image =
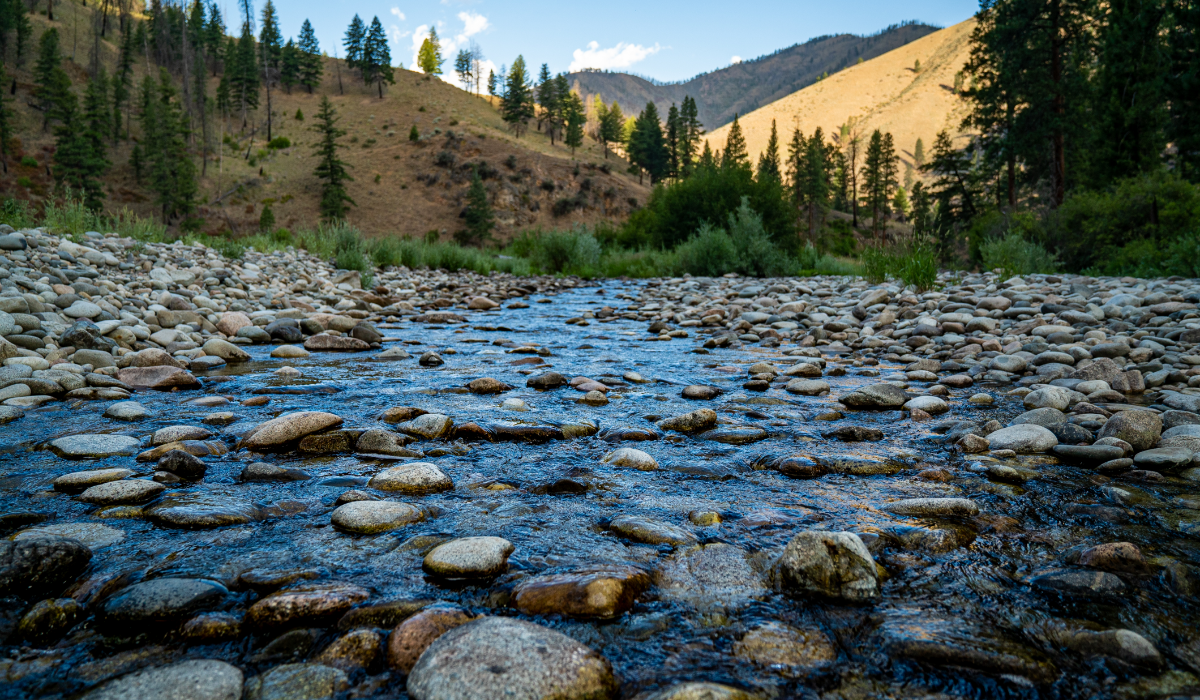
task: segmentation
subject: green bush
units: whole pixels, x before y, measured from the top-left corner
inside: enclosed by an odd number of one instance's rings
[[[933,248],[925,245],[917,245],[906,248],[899,248],[888,250],[877,248],[869,248],[864,251],[861,258],[863,276],[873,284],[879,284],[885,281],[891,276],[901,281],[904,286],[913,286],[919,291],[925,291],[935,287],[937,274],[937,255]]]
[[[26,176],[19,176],[16,181],[18,186],[25,188],[32,188],[33,184],[32,179]]]
[[[23,156],[20,161],[20,165],[26,167],[31,167],[36,168],[39,164],[35,157],[29,156]]]
[[[1200,229],[1184,235],[1172,241],[1158,241],[1151,239],[1144,239],[1132,242],[1114,251],[1102,264],[1086,270],[1086,274],[1097,275],[1128,276],[1143,278],[1178,276],[1189,278],[1200,278]]]
[[[863,252],[860,259],[863,267],[863,275],[871,284],[880,284],[886,281],[892,262],[891,257],[880,248],[867,247]]]
[[[737,257],[737,252],[732,239],[725,231],[706,222],[700,228],[693,237],[676,248],[677,264],[682,271],[696,276],[713,277],[725,274]]]
[[[1082,191],[1074,193],[1047,219],[1044,236],[1039,242],[1055,253],[1066,268],[1075,271],[1094,266],[1101,266],[1121,248],[1135,241],[1147,239],[1159,241],[1166,247],[1173,241],[1193,232],[1200,217],[1200,192],[1197,187],[1174,175],[1163,172],[1120,180],[1107,191]]]
[[[602,258],[601,265],[605,276],[612,278],[619,277],[642,278],[672,276],[680,273],[681,268],[677,259],[677,252],[656,250],[647,248],[638,250],[614,249],[606,252]]]
[[[53,197],[46,202],[42,224],[53,233],[71,235],[82,234],[89,231],[103,232],[110,228],[109,222],[101,215],[87,208],[82,199],[75,196],[72,190],[68,186],[60,197]]]
[[[810,244],[800,249],[797,258],[797,274],[802,276],[821,275],[855,276],[862,273],[861,267],[851,262],[845,261],[827,253],[822,253]]]
[[[987,270],[999,269],[1004,278],[1040,273],[1046,274],[1058,271],[1058,262],[1055,256],[1049,252],[1038,243],[1028,240],[1016,231],[1011,231],[1004,236],[990,239],[981,244],[980,251],[983,268]]]
[[[414,124],[411,129],[409,133],[409,141],[415,142],[420,140],[420,133],[418,128],[416,124]]]
[[[264,232],[272,231],[275,227],[276,220],[272,208],[270,204],[265,204],[260,215],[259,226],[259,231]]]
[[[750,207],[748,196],[744,196],[737,210],[728,216],[728,232],[736,253],[735,270],[741,274],[756,277],[776,277],[791,274],[794,270],[794,261],[773,243],[764,226],[762,217]]]
[[[31,228],[36,226],[34,215],[27,201],[6,197],[0,200],[0,223],[6,224],[16,229]]]
[[[277,150],[286,149],[291,147],[291,143],[289,138],[285,136],[280,136],[273,138],[267,145],[268,150]]]
[[[596,276],[601,273],[599,268],[602,252],[601,243],[592,233],[582,226],[578,226],[572,230],[528,233],[521,237],[509,251],[528,259],[533,267],[547,274],[573,274],[588,277]]]

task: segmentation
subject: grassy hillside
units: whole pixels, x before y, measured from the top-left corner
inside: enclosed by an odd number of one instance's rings
[[[934,33],[874,59],[848,68],[818,83],[767,105],[738,119],[753,159],[766,147],[773,119],[778,123],[781,144],[786,144],[793,129],[799,127],[807,137],[820,125],[827,137],[838,134],[839,126],[854,117],[861,133],[868,135],[875,129],[892,133],[902,162],[912,164],[915,142],[921,137],[928,152],[937,133],[945,128],[955,135],[966,111],[965,103],[953,90],[955,74],[961,70],[968,57],[970,34],[976,22],[972,19]],[[723,147],[728,137],[728,125],[709,134],[707,138],[714,149]],[[919,59],[921,68],[919,72],[913,70]]]
[[[735,114],[746,114],[815,83],[822,74],[835,72],[856,64],[859,59],[870,60],[935,32],[937,28],[921,24],[911,24],[887,29],[873,36],[865,37],[846,34],[819,38],[781,50],[773,54],[700,75],[686,82],[667,85],[657,85],[639,77],[623,73],[582,72],[571,74],[570,79],[585,97],[599,93],[608,104],[616,100],[627,115],[639,113],[649,101],[654,101],[663,116],[672,103],[680,104],[686,94],[696,99],[700,120],[709,131],[730,122]]]
[[[472,167],[479,165],[495,211],[498,238],[505,239],[518,230],[624,218],[650,191],[624,172],[627,165],[614,157],[607,160],[590,139],[575,155],[534,130],[518,139],[511,135],[492,102],[409,70],[396,70],[396,85],[386,88],[382,101],[342,64],[339,88],[337,61],[327,59],[323,85],[314,93],[273,91],[274,136],[286,136],[293,146],[267,152],[265,96],[243,132],[241,116],[212,122],[211,151],[201,183],[201,209],[206,231],[244,234],[255,230],[264,203],[271,203],[279,226],[307,228],[317,223],[318,182],[313,176],[315,134],[309,128],[323,93],[330,96],[345,130],[343,159],[351,166],[350,196],[357,202],[348,219],[366,233],[423,236],[431,230],[446,238],[459,229]],[[0,197],[12,196],[40,206],[53,188],[46,167],[53,154],[54,135],[41,129],[41,116],[30,107],[32,86],[30,74],[35,47],[22,67],[7,66],[17,80],[17,94],[7,103],[17,109],[18,160],[29,155],[30,165],[13,165],[9,177],[0,178]],[[43,14],[32,15],[36,37],[49,26],[58,26],[76,91],[82,93],[90,58],[92,10],[70,2],[56,4],[53,24]],[[110,214],[126,208],[141,215],[152,215],[156,209],[147,190],[136,183],[129,159],[131,144],[122,141],[108,154],[114,166],[105,178]],[[119,34],[111,32],[100,47],[104,63],[115,64]],[[144,58],[138,61],[136,81],[148,70]],[[417,142],[408,138],[414,124],[422,136]],[[209,95],[215,95],[217,79],[209,80]]]

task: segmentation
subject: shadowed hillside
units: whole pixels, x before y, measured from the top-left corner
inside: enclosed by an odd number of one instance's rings
[[[686,94],[697,100],[700,121],[710,131],[731,121],[735,114],[745,114],[815,83],[825,73],[832,73],[884,54],[937,31],[936,27],[920,24],[909,24],[889,28],[875,35],[866,37],[847,34],[816,38],[769,55],[703,74],[682,83],[659,85],[630,74],[587,71],[571,74],[572,83],[588,101],[598,92],[607,103],[618,101],[626,115],[639,113],[647,102],[654,101],[663,116],[672,103],[680,104]]]
[[[922,38],[870,61],[846,69],[814,85],[787,96],[739,118],[749,153],[755,161],[767,144],[773,119],[777,122],[781,143],[786,144],[796,126],[808,137],[819,125],[827,136],[839,134],[839,126],[854,118],[859,132],[867,136],[875,129],[892,133],[898,153],[904,163],[913,164],[913,151],[918,138],[923,139],[927,152],[938,132],[945,128],[955,135],[966,112],[966,105],[954,91],[955,76],[963,67],[969,54],[969,39],[976,22],[971,19]],[[714,149],[723,148],[728,137],[728,125],[714,131],[706,137]],[[920,72],[914,70],[917,60],[920,64]]]

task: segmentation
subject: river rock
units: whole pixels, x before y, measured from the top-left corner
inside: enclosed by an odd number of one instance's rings
[[[48,448],[59,457],[67,459],[101,459],[117,456],[131,456],[135,454],[140,442],[135,438],[122,435],[106,434],[81,434],[56,439],[48,443]]]
[[[418,416],[411,420],[397,425],[399,431],[417,438],[429,440],[436,440],[447,436],[453,427],[453,420],[447,416],[433,413],[428,413]]]
[[[458,627],[439,637],[421,656],[407,679],[407,691],[414,700],[491,700],[495,698],[557,698],[561,700],[585,700],[614,697],[617,691],[617,683],[608,662],[597,653],[561,633],[528,622],[495,617],[486,617]]]
[[[340,506],[331,513],[331,521],[334,527],[342,531],[354,534],[371,535],[403,527],[407,525],[425,520],[427,516],[424,511],[410,504],[390,501],[353,501]]]
[[[370,592],[366,589],[350,583],[326,582],[304,583],[280,590],[257,601],[247,610],[246,621],[252,626],[262,628],[275,628],[300,625],[314,625],[326,621],[335,620],[356,604],[364,601],[370,597]]]
[[[718,396],[723,392],[718,387],[706,385],[689,385],[682,390],[682,397],[686,399],[697,400],[711,400]]]
[[[185,370],[178,367],[160,366],[152,367],[130,367],[120,370],[117,376],[119,380],[135,389],[153,389],[163,391],[200,389],[200,383],[194,376]]]
[[[165,486],[157,482],[138,479],[124,479],[104,483],[89,487],[77,497],[79,501],[95,505],[139,505],[151,501],[165,490]]]
[[[472,393],[484,395],[501,393],[511,390],[513,387],[505,383],[493,378],[479,378],[470,382],[467,386]]]
[[[424,494],[452,490],[454,486],[453,481],[440,469],[435,464],[424,462],[413,462],[388,468],[372,477],[368,484],[372,488],[384,491],[402,492],[408,494]]]
[[[665,544],[675,546],[686,546],[698,543],[698,538],[686,529],[653,519],[633,516],[622,516],[612,520],[609,525],[609,529],[624,538],[635,542],[654,545]]]
[[[214,581],[202,579],[160,578],[134,584],[119,591],[104,602],[100,615],[105,625],[126,632],[131,629],[138,630],[149,627],[178,623],[197,612],[219,606],[229,593],[224,586]]]
[[[40,535],[14,540],[0,540],[0,594],[13,595],[35,599],[44,598],[57,592],[77,578],[86,568],[92,557],[92,551],[77,539]]]
[[[410,673],[420,657],[433,642],[447,632],[475,619],[469,612],[456,607],[445,605],[438,605],[418,612],[396,626],[389,637],[387,649],[387,666],[405,673]]]
[[[698,410],[661,420],[657,424],[662,430],[689,433],[713,429],[717,423],[717,413],[711,409],[700,409]]]
[[[309,435],[340,426],[344,420],[340,417],[330,413],[311,411],[303,411],[286,414],[257,426],[243,436],[240,446],[249,450],[264,451],[282,448]]]
[[[569,379],[565,376],[557,372],[547,372],[532,377],[527,380],[527,387],[540,391],[547,391],[569,385]]]
[[[512,605],[525,615],[558,615],[582,618],[611,618],[622,614],[631,608],[637,599],[650,586],[650,576],[645,570],[631,566],[611,565],[600,565],[565,573],[534,576],[522,580],[513,591]]]
[[[243,688],[243,675],[240,669],[222,661],[201,659],[183,661],[165,666],[138,671],[109,682],[83,695],[85,700],[217,700],[241,700]]]
[[[874,560],[857,534],[847,532],[805,531],[797,534],[790,540],[777,564],[778,575],[783,588],[791,593],[816,595],[852,603],[872,602],[880,593]]]
[[[825,633],[815,628],[797,628],[774,622],[769,622],[746,633],[733,647],[734,656],[762,667],[766,667],[776,671],[782,670],[785,676],[801,675],[830,665],[837,659],[837,652],[833,643]]]
[[[505,539],[497,537],[469,537],[453,539],[436,547],[427,554],[423,561],[423,570],[432,575],[447,578],[483,578],[495,576],[505,572],[508,566],[508,558],[515,548],[513,544]]]
[[[1157,414],[1150,411],[1122,411],[1109,418],[1097,435],[1100,438],[1113,437],[1123,440],[1133,446],[1134,450],[1138,452],[1149,449],[1158,443],[1163,430],[1162,418]]]
[[[1013,425],[996,431],[987,436],[991,450],[1012,450],[1020,454],[1045,453],[1058,444],[1058,440],[1051,431],[1041,426],[1030,424]]]
[[[660,564],[654,574],[654,582],[662,598],[686,603],[701,612],[722,612],[741,607],[762,596],[767,590],[762,578],[750,563],[747,551],[725,543],[712,543],[679,549]]]
[[[658,469],[658,464],[656,460],[645,452],[631,448],[620,448],[606,454],[600,461],[613,466],[631,468],[643,471],[652,471]]]
[[[246,683],[245,700],[332,700],[340,695],[350,684],[344,671],[318,663],[295,663],[281,665],[271,669],[259,677],[252,679]]]
[[[853,408],[866,409],[896,409],[902,407],[910,400],[904,390],[892,384],[882,383],[860,388],[840,399],[842,403]]]
[[[979,513],[979,509],[975,502],[962,498],[916,498],[896,501],[887,504],[882,508],[891,513],[902,516],[931,518],[946,517],[973,517]]]
[[[149,416],[149,411],[140,403],[133,401],[122,401],[110,405],[105,411],[103,416],[117,420],[130,421],[141,420]]]

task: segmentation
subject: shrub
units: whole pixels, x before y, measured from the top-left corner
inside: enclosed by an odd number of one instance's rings
[[[301,109],[298,108],[293,118],[297,121],[304,121],[304,115]]]
[[[36,158],[27,155],[21,158],[20,162],[20,166],[36,168],[39,164]]]
[[[414,124],[411,129],[409,133],[409,140],[412,142],[416,142],[420,140],[420,133],[418,128],[416,124]]]
[[[275,218],[271,204],[265,204],[260,215],[259,227],[259,231],[268,232],[275,228]]]
[[[725,231],[706,222],[700,228],[690,239],[676,248],[677,264],[682,271],[696,276],[714,277],[726,274],[737,257],[737,252],[732,239]]]
[[[576,274],[582,276],[594,276],[600,273],[600,263],[602,252],[601,244],[592,233],[580,225],[570,231],[526,232],[508,250],[528,259],[531,265],[544,273],[553,274]]]
[[[863,267],[863,275],[871,284],[880,284],[886,281],[891,262],[890,257],[880,248],[867,248],[862,253],[861,260]]]
[[[882,283],[890,276],[897,278],[906,286],[913,286],[919,291],[924,291],[934,288],[938,271],[936,250],[926,245],[915,245],[908,248],[897,248],[890,250],[875,248],[869,248],[863,252],[861,259],[863,276],[871,283],[876,284]]]
[[[504,164],[507,168],[511,170],[515,170],[517,166],[517,160],[515,154],[510,154],[504,159]]]
[[[6,197],[0,200],[0,222],[9,225],[16,229],[30,228],[36,225],[34,215],[29,206],[27,201]]]
[[[1024,275],[1038,273],[1051,273],[1058,270],[1057,258],[1036,242],[1026,240],[1019,232],[1011,231],[1002,237],[993,238],[982,243],[980,247],[980,253],[984,269],[989,270],[1001,269],[1001,276],[1006,278],[1016,275]]]
[[[52,232],[71,235],[80,234],[90,231],[102,232],[110,227],[108,221],[101,215],[88,209],[81,198],[77,198],[69,187],[64,189],[62,197],[53,197],[47,200],[44,211],[43,224]]]
[[[776,277],[789,274],[793,271],[791,261],[780,249],[775,246],[764,227],[762,217],[749,207],[749,196],[744,196],[738,209],[728,216],[728,232],[736,252],[736,270],[741,274],[758,277]]]
[[[272,139],[267,145],[268,150],[279,150],[286,149],[291,147],[291,143],[289,138],[285,136],[279,136]]]
[[[861,274],[861,267],[849,262],[837,258],[827,253],[822,253],[809,244],[800,249],[797,259],[797,274],[802,276],[819,275],[835,275],[848,276]]]

